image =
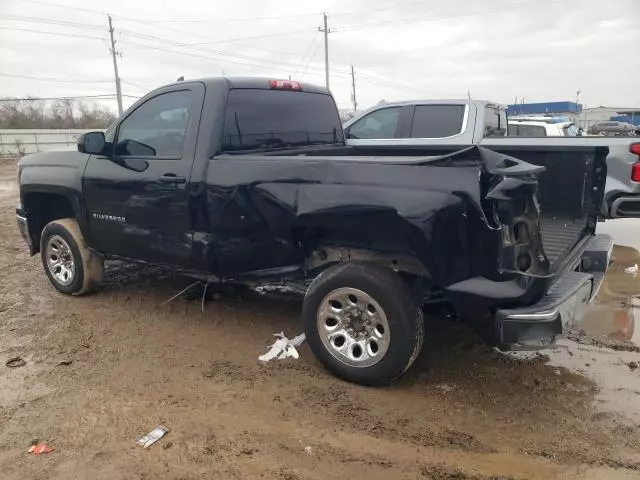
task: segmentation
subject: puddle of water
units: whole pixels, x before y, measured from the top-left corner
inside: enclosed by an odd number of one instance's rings
[[[635,219],[631,225],[627,222],[616,224],[607,232],[613,234],[616,244],[613,254],[613,260],[595,302],[577,328],[585,332],[588,339],[606,340],[605,344],[627,345],[632,344],[640,346],[640,270],[635,274],[624,271],[637,264],[640,268],[640,252],[628,244],[640,245],[640,221]],[[621,351],[564,339],[558,341],[557,347],[545,353],[549,355],[549,365],[566,367],[571,371],[584,375],[596,382],[601,389],[595,398],[602,410],[620,414],[637,424],[640,423],[640,368],[631,368],[640,362],[640,354],[636,351]]]
[[[608,220],[597,224],[596,233],[608,234],[612,236],[615,244],[619,245],[632,247],[638,249],[640,248],[640,219],[618,219],[614,220]]]
[[[558,340],[557,347],[547,353],[550,359],[548,364],[552,366],[564,367],[573,372],[585,375],[597,383],[600,389],[596,396],[596,400],[602,410],[619,414],[627,418],[636,424],[640,424],[640,369],[632,370],[627,364],[640,361],[640,354],[634,352],[616,351],[591,345],[583,345],[570,340]]]
[[[625,246],[615,245],[613,255],[613,261],[609,268],[605,279],[594,304],[578,327],[594,339],[604,337],[623,342],[630,342],[640,345],[640,271],[633,273],[628,273],[628,269],[640,264],[640,252],[634,248]]]

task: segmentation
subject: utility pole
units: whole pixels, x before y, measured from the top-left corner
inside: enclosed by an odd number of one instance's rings
[[[471,99],[471,94],[470,90],[467,91],[468,98],[469,102]]]
[[[120,81],[116,56],[121,54],[115,49],[114,30],[112,23],[112,19],[110,15],[108,15],[109,29],[111,45],[111,49],[110,49],[112,56],[114,70],[116,89],[118,108],[119,116],[123,113],[122,99],[122,95]]]
[[[326,88],[329,89],[329,60],[328,39],[328,35],[331,31],[328,27],[328,17],[326,11],[323,15],[323,21],[324,27],[319,27],[318,30],[324,33],[325,55],[325,68],[326,84]]]
[[[357,110],[356,88],[355,81],[355,77],[354,68],[355,67],[351,66],[352,86],[352,93],[353,109],[355,113]]]

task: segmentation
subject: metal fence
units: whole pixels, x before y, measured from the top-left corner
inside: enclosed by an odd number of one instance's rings
[[[29,154],[43,151],[58,150],[71,150],[76,148],[76,143],[78,135],[86,131],[81,129],[0,129],[0,155],[9,156]]]

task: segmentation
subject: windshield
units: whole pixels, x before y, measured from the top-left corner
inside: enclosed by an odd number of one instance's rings
[[[343,144],[344,140],[338,111],[331,96],[324,94],[293,91],[253,89],[236,89],[229,92],[223,130],[222,151],[233,151],[262,149],[266,150],[313,145]]]

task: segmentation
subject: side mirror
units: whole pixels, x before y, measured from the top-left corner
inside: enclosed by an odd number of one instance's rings
[[[105,134],[101,131],[93,131],[91,132],[87,132],[82,134],[78,137],[77,146],[79,152],[89,154],[103,154],[106,144]]]

